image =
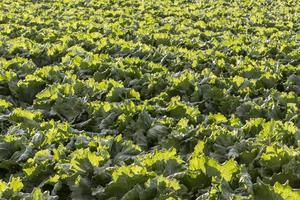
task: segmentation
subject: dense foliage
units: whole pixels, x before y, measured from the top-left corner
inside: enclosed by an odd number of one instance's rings
[[[80,200],[99,199],[121,200],[182,199],[277,199],[300,199],[300,137],[300,1],[294,0],[94,0],[1,0],[0,5],[0,199],[48,199],[76,199]]]

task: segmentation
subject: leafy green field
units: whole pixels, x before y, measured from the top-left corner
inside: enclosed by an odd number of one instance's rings
[[[56,199],[99,200],[167,200],[188,199],[192,200],[217,199],[300,200],[300,194],[300,73],[300,1],[296,0],[104,0],[1,0],[0,5],[0,199],[52,200]]]

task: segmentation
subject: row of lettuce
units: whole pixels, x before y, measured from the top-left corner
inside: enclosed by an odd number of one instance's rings
[[[298,143],[299,133],[292,123],[272,120],[267,122],[261,118],[256,118],[248,121],[242,126],[237,118],[226,119],[222,114],[210,115],[206,121],[197,127],[189,126],[187,118],[182,118],[173,129],[169,129],[166,121],[155,125],[150,122],[151,117],[144,107],[140,113],[135,125],[134,139],[125,139],[121,134],[114,136],[106,134],[102,136],[88,132],[80,131],[69,124],[52,120],[48,121],[42,121],[42,113],[16,108],[8,115],[8,121],[14,124],[7,133],[1,137],[1,175],[12,174],[7,181],[0,181],[0,191],[3,198],[12,199],[38,197],[53,199],[58,195],[70,194],[73,199],[107,199],[112,197],[126,199],[175,199],[197,197],[201,199],[213,198],[234,199],[271,198],[296,199],[300,197],[300,192],[293,192],[291,186],[296,188],[300,180],[298,169],[300,159]],[[160,139],[162,144],[151,153],[144,153],[144,149],[157,144]],[[2,110],[8,112],[10,106],[8,102],[2,101],[1,106]],[[102,106],[105,111],[108,104]]]

